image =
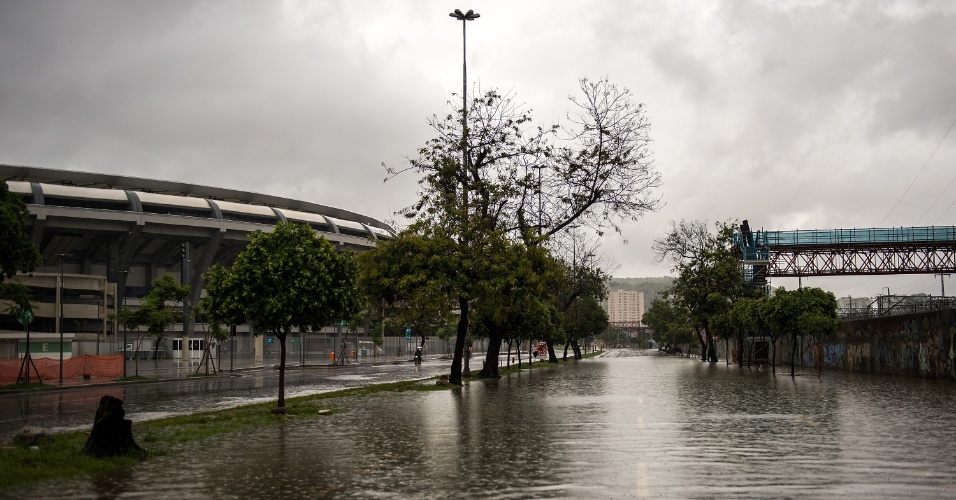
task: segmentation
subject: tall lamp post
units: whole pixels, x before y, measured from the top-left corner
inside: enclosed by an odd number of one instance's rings
[[[63,304],[64,300],[64,293],[65,289],[64,284],[64,258],[69,254],[61,253],[57,254],[60,258],[61,269],[59,283],[59,346],[59,385],[63,386],[63,368],[64,358],[63,354],[64,338],[64,334],[63,330],[65,321],[64,320],[64,308]]]
[[[480,14],[476,13],[472,10],[468,10],[465,14],[459,9],[455,9],[449,16],[457,20],[462,21],[463,37],[463,77],[462,106],[462,142],[461,146],[462,152],[462,169],[467,168],[468,159],[467,146],[467,136],[468,132],[467,125],[467,64],[466,21],[472,21],[480,17]],[[467,190],[463,187],[463,196],[465,196],[465,209],[467,213]]]
[[[462,110],[461,167],[463,171],[462,198],[463,203],[462,220],[462,239],[468,239],[468,220],[469,208],[467,183],[469,167],[467,113],[467,54],[466,31],[467,21],[473,21],[481,16],[470,9],[464,14],[460,9],[456,9],[448,16],[462,22],[463,44],[463,75]],[[462,354],[464,361],[463,373],[470,375],[468,342],[466,341]],[[467,302],[462,312],[463,315],[467,315]]]

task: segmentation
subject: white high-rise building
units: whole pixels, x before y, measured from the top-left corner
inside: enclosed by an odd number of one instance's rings
[[[644,292],[624,290],[609,291],[608,302],[608,310],[609,322],[613,324],[633,326],[643,326],[641,323],[643,314],[644,304]]]

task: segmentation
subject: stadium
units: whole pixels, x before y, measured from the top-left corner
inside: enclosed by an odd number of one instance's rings
[[[14,277],[33,291],[35,319],[29,325],[32,335],[30,352],[34,358],[125,353],[130,357],[145,357],[149,351],[176,359],[194,359],[204,351],[204,336],[190,320],[174,327],[163,345],[122,343],[123,333],[114,318],[125,302],[133,308],[148,291],[151,281],[167,273],[193,288],[187,303],[197,304],[202,292],[202,275],[215,263],[229,265],[248,242],[248,235],[255,231],[269,232],[278,222],[291,221],[307,224],[341,250],[362,251],[395,234],[389,225],[359,213],[309,202],[249,192],[177,182],[114,175],[0,164],[0,178],[6,182],[11,192],[21,195],[31,214],[28,229],[43,258],[43,263],[34,273]],[[24,353],[25,327],[3,309],[0,313],[0,358],[16,358]],[[246,339],[237,349],[253,352],[259,361],[267,349],[262,338],[252,339],[247,329],[238,333]],[[66,339],[60,348],[60,334]]]

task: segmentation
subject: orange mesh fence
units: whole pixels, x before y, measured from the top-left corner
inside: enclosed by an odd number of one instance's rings
[[[63,376],[64,380],[82,377],[120,377],[123,373],[123,355],[104,356],[84,355],[64,360],[63,365]],[[32,358],[36,369],[30,368],[30,379],[34,381],[37,375],[45,381],[54,381],[59,379],[59,360],[47,358]],[[22,359],[0,359],[0,385],[4,385],[16,383],[21,367]]]

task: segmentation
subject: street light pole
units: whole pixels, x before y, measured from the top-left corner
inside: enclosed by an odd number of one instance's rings
[[[467,52],[466,31],[467,21],[473,21],[481,16],[470,9],[465,14],[459,9],[455,9],[449,16],[462,22],[463,38],[463,79],[462,102],[462,132],[461,147],[462,189],[462,195],[463,209],[462,214],[461,240],[467,244],[469,240],[468,231],[469,201],[468,196],[469,161],[468,146],[467,105]],[[468,344],[466,340],[461,354],[464,359],[463,373],[470,374]],[[463,319],[467,314],[467,302],[464,302],[462,310]],[[456,342],[456,352],[458,347]]]
[[[472,10],[468,10],[465,14],[459,9],[455,9],[449,16],[457,20],[462,21],[463,37],[463,79],[462,102],[462,115],[461,166],[465,174],[463,177],[467,181],[467,172],[469,160],[468,155],[468,142],[467,138],[468,134],[467,119],[467,64],[466,21],[472,21],[480,17],[480,14],[476,13]],[[463,234],[466,229],[468,210],[468,191],[467,186],[462,184],[462,193],[464,205],[463,222]]]

